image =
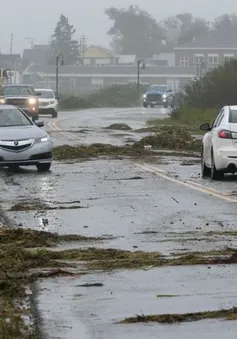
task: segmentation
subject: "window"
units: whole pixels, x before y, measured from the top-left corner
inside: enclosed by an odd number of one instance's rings
[[[204,62],[204,54],[195,54],[194,57],[194,64],[199,65],[203,64]]]
[[[181,57],[180,60],[180,66],[185,67],[189,66],[189,57]]]
[[[32,125],[31,121],[18,109],[17,108],[13,109],[5,109],[7,108],[1,109],[0,107],[0,127],[4,127],[23,126],[28,126]]]
[[[1,95],[6,96],[25,96],[34,95],[32,88],[25,86],[27,87],[21,86],[6,86],[5,88],[4,86],[1,92]]]
[[[228,62],[232,59],[234,59],[235,55],[233,54],[224,54],[224,62]]]
[[[208,54],[208,64],[213,65],[217,65],[219,62],[219,58],[218,54]]]
[[[213,128],[217,127],[221,121],[224,116],[224,109],[222,109],[220,113],[218,115],[216,119],[213,124]]]
[[[54,99],[54,92],[51,90],[35,90],[36,92],[40,92],[41,94],[40,98],[45,99]]]
[[[237,110],[230,110],[229,117],[229,123],[237,123]]]

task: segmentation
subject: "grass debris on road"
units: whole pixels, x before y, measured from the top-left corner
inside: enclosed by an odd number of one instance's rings
[[[150,152],[144,149],[144,146],[149,145],[153,146],[153,149],[160,150],[168,150],[191,151],[195,151],[200,152],[201,146],[200,140],[195,140],[187,129],[180,127],[170,127],[159,133],[155,133],[152,135],[144,137],[140,141],[136,142],[132,145],[120,146],[115,146],[108,144],[102,144],[98,143],[87,146],[82,145],[78,146],[74,146],[64,145],[55,147],[53,151],[54,159],[57,160],[80,159],[86,159],[94,157],[104,156],[111,157],[117,157],[128,156],[133,157],[150,156],[151,154]]]
[[[210,319],[218,319],[233,320],[237,320],[237,307],[234,307],[230,309],[225,309],[214,311],[207,311],[191,313],[177,314],[170,314],[148,315],[138,315],[134,317],[126,318],[118,323],[122,324],[145,323],[151,322],[155,322],[163,324],[170,324],[187,322],[191,322]]]
[[[124,123],[114,123],[116,124],[112,124],[109,126],[105,127],[105,129],[112,130],[116,130],[127,131],[132,130],[132,128],[126,124]]]
[[[139,141],[134,144],[135,147],[141,147],[147,145],[151,145],[155,149],[181,150],[185,150],[200,151],[201,149],[201,143],[199,140],[195,140],[187,129],[182,127],[177,126],[175,127],[170,127],[158,133],[154,133],[153,135],[147,136],[143,138]]]

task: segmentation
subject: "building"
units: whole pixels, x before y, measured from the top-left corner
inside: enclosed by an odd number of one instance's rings
[[[36,64],[41,65],[43,66],[48,64],[54,54],[54,50],[48,45],[34,45],[32,49],[25,49],[23,52],[21,64],[22,69],[25,69],[30,66]]]
[[[191,42],[178,46],[174,48],[175,58],[175,65],[178,66],[187,67],[201,65],[201,64],[205,65],[206,69],[210,69],[217,66],[227,60],[237,57],[237,37],[222,39],[218,36],[213,36],[211,35],[200,39],[193,39]]]
[[[20,83],[21,81],[21,66],[20,68],[21,60],[21,55],[19,54],[0,54],[0,68],[5,68],[9,70],[8,73],[9,78],[8,82],[13,84],[14,83]]]
[[[82,61],[85,66],[99,66],[114,65],[116,62],[116,57],[113,52],[108,49],[98,46],[91,45],[83,51],[85,52],[81,52]]]
[[[97,89],[107,87],[113,84],[122,84],[137,83],[137,64],[134,65],[113,65],[104,67],[94,66],[62,66],[59,70],[59,86],[61,93],[69,93],[73,94],[84,93],[96,90]],[[174,90],[181,88],[188,82],[195,77],[196,67],[185,67],[153,66],[147,66],[140,74],[140,84],[167,84]],[[37,66],[32,66],[25,70],[23,77],[25,83],[30,83],[35,86],[39,87],[43,86],[55,89],[55,79],[56,81],[55,66],[49,66],[43,67]]]

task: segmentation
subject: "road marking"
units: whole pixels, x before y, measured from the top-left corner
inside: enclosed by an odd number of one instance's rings
[[[201,185],[188,180],[184,181],[179,179],[173,178],[166,174],[167,172],[154,166],[149,165],[145,164],[140,164],[136,163],[135,165],[146,171],[151,172],[156,175],[177,184],[180,184],[187,187],[203,193],[211,195],[215,197],[229,202],[236,203],[237,199],[233,198],[230,197],[210,188],[206,188]]]
[[[68,119],[67,118],[63,118],[59,120],[54,120],[49,122],[48,125],[49,128],[54,131],[57,131],[64,136],[66,136],[66,137],[71,139],[80,141],[80,139],[72,134],[73,133],[65,132],[58,126],[58,122],[64,120]]]

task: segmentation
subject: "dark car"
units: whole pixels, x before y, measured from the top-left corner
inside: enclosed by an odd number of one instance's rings
[[[33,121],[38,120],[38,116],[39,104],[38,95],[39,97],[41,93],[36,93],[31,85],[15,84],[13,85],[6,85],[1,88],[0,93],[0,104],[11,105],[16,106],[23,110],[28,116],[32,118]]]
[[[161,105],[165,107],[166,109],[170,104],[170,98],[171,100],[170,92],[172,92],[172,90],[166,85],[151,85],[151,87],[150,85],[145,93],[144,92],[143,99],[143,107],[147,107],[149,106],[154,107],[157,105]]]

